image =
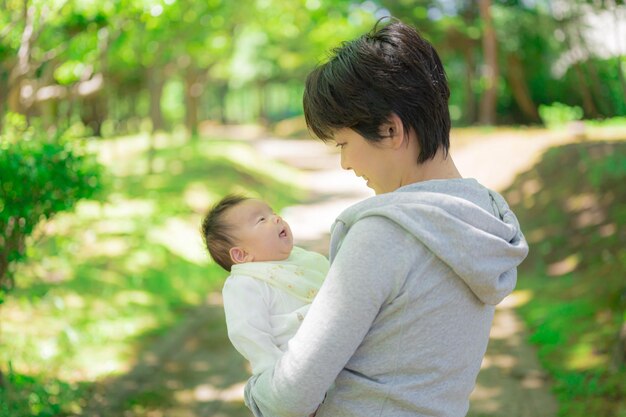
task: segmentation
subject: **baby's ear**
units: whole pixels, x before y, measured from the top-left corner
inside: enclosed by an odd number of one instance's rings
[[[234,247],[229,250],[230,257],[233,263],[237,264],[251,261],[252,260],[250,255],[243,249],[239,247]]]

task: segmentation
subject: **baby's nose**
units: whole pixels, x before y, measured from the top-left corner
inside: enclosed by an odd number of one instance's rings
[[[282,218],[278,215],[274,215],[274,222],[276,223],[280,223],[281,219]]]

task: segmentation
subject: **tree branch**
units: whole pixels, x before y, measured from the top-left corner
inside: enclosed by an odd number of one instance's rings
[[[39,103],[51,100],[58,100],[65,99],[69,97],[78,97],[83,98],[91,96],[102,90],[104,86],[104,76],[100,73],[95,73],[90,79],[81,81],[71,86],[63,86],[55,84],[41,87],[36,90],[35,95],[35,101]]]
[[[33,43],[37,41],[44,30],[46,26],[45,24],[47,19],[52,12],[52,11],[48,6],[44,6],[39,19],[40,25],[37,31],[33,37]],[[66,7],[69,7],[69,2],[66,0],[60,8],[59,6],[57,13],[61,13]]]
[[[16,21],[12,21],[4,27],[0,33],[0,40],[1,40],[7,36],[13,29],[15,26],[17,22]]]

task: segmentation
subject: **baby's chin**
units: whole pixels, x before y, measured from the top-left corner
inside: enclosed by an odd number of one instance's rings
[[[293,249],[293,243],[289,246],[288,253],[284,254],[281,254],[281,256],[282,258],[278,260],[284,260],[288,259],[291,254],[291,253]]]
[[[291,252],[293,249],[293,244],[289,246],[288,251],[279,253],[280,254],[276,254],[273,256],[267,258],[269,259],[262,258],[258,258],[254,260],[259,261],[283,261],[288,259],[291,254]]]

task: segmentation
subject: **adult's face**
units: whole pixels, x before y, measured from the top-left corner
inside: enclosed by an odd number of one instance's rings
[[[335,145],[341,149],[341,165],[343,169],[349,170],[353,170],[356,175],[362,178],[367,182],[367,186],[375,191],[376,194],[381,194],[393,191],[401,185],[397,177],[394,173],[397,171],[393,165],[397,162],[393,146],[390,138],[386,138],[378,142],[374,143],[366,139],[360,134],[349,128],[343,128],[336,131],[334,135]]]

